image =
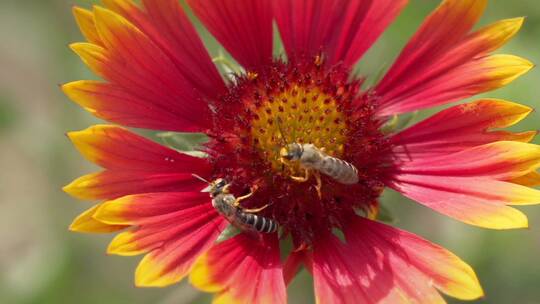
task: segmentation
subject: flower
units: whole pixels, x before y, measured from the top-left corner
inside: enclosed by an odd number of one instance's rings
[[[75,18],[88,42],[71,44],[72,48],[103,81],[77,81],[61,86],[70,98],[99,118],[129,127],[182,132],[204,132],[210,139],[203,149],[208,157],[202,159],[156,143],[119,126],[100,125],[68,135],[84,156],[105,170],[81,177],[63,189],[79,199],[103,201],[77,217],[70,230],[82,232],[120,232],[109,245],[108,253],[122,255],[146,254],[135,271],[137,286],[167,286],[189,276],[191,283],[202,290],[216,293],[215,303],[286,303],[286,287],[302,265],[312,273],[318,303],[444,303],[440,292],[461,299],[477,299],[484,294],[472,269],[454,254],[422,238],[377,221],[378,198],[386,186],[426,206],[465,223],[487,228],[502,229],[527,227],[526,215],[509,206],[540,203],[540,192],[529,187],[540,184],[540,147],[529,143],[537,132],[516,133],[499,130],[515,124],[532,112],[529,107],[503,100],[483,99],[450,107],[404,130],[386,130],[395,115],[446,104],[504,86],[533,67],[529,61],[512,55],[491,55],[519,30],[524,18],[502,20],[473,31],[486,6],[487,0],[445,0],[425,21],[378,84],[363,89],[363,80],[350,70],[406,5],[407,0],[354,1],[332,0],[190,0],[186,2],[208,30],[244,69],[224,82],[178,0],[143,0],[141,7],[128,0],[104,0],[105,8],[97,6],[91,11],[74,7]],[[206,186],[192,174],[211,180],[222,178],[231,183],[230,190],[236,197],[252,193],[239,208],[263,208],[258,215],[278,222],[281,232],[268,234],[244,232],[216,242],[229,223],[213,206],[209,194],[199,191]],[[280,160],[280,150],[292,142],[311,144],[358,168],[359,183],[346,185],[324,175],[320,187],[313,176],[303,183],[291,178],[305,173],[300,165]],[[273,20],[277,25],[286,53],[273,58]],[[292,239],[292,249],[283,244]]]

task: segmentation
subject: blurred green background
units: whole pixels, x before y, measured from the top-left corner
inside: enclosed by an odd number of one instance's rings
[[[70,198],[60,191],[61,187],[80,175],[91,172],[97,169],[82,159],[64,136],[65,131],[82,129],[99,121],[64,97],[57,84],[84,78],[94,78],[67,46],[71,42],[83,40],[70,13],[72,4],[90,7],[95,1],[73,0],[0,0],[0,257],[0,303],[55,303],[164,303],[210,303],[210,296],[198,293],[185,282],[167,289],[136,289],[133,284],[133,273],[139,258],[106,257],[105,248],[112,236],[73,234],[66,229],[73,218],[90,204]],[[439,215],[388,191],[383,198],[398,220],[396,225],[425,237],[450,249],[474,267],[486,291],[486,297],[478,303],[540,303],[540,207],[524,208],[530,219],[530,229],[511,231],[493,231],[467,226]],[[426,15],[439,2],[430,0],[411,0],[411,4],[371,51],[358,68],[365,75],[377,75],[382,68],[387,67]],[[489,8],[481,23],[485,24],[499,19],[527,15],[527,22],[519,35],[502,50],[525,57],[536,63],[540,63],[540,4],[535,0],[491,0]],[[484,95],[491,97],[505,98],[535,107],[539,104],[540,73],[537,68],[507,87]],[[302,273],[294,282],[290,292],[290,303],[313,303],[312,284],[308,275]],[[515,129],[538,129],[539,114],[535,112]],[[205,33],[211,54],[218,55],[218,45]]]

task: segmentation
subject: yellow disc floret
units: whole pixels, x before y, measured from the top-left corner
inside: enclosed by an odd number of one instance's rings
[[[347,125],[342,112],[333,96],[323,93],[321,89],[314,87],[307,88],[297,85],[291,85],[289,89],[264,99],[259,107],[254,110],[255,115],[252,122],[251,135],[254,145],[260,150],[262,157],[268,161],[276,172],[283,172],[283,165],[280,159],[280,152],[286,145],[294,142],[302,144],[310,143],[319,148],[324,148],[326,153],[332,156],[341,157],[344,147]],[[298,171],[293,166],[291,170]]]

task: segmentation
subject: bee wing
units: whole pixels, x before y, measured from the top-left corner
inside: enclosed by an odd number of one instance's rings
[[[208,186],[202,189],[201,192],[210,192],[210,191],[212,187],[213,186],[209,185]]]

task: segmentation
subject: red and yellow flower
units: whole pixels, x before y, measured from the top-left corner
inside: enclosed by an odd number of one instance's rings
[[[84,80],[66,84],[61,88],[72,99],[94,115],[109,122],[130,127],[182,132],[203,132],[210,138],[203,150],[208,156],[201,159],[159,144],[116,125],[100,125],[68,134],[79,152],[105,170],[84,176],[65,187],[65,191],[79,199],[103,201],[77,217],[70,229],[79,232],[120,232],[109,245],[108,253],[128,256],[145,254],[135,273],[136,286],[168,286],[189,276],[192,284],[204,291],[216,293],[215,303],[286,303],[286,286],[302,266],[313,274],[315,292],[318,303],[444,303],[440,292],[461,299],[477,299],[484,294],[472,269],[454,254],[417,236],[376,221],[379,196],[386,186],[436,211],[468,224],[495,229],[526,228],[527,216],[511,206],[540,203],[540,192],[530,187],[540,184],[540,147],[529,143],[537,132],[516,133],[500,130],[517,123],[531,113],[531,108],[505,100],[485,99],[452,106],[402,131],[383,132],[383,128],[394,115],[447,104],[506,85],[533,67],[529,61],[515,56],[491,54],[516,34],[523,22],[522,18],[502,20],[477,30],[472,30],[485,9],[487,0],[445,0],[424,22],[382,79],[374,87],[362,88],[363,78],[353,75],[350,70],[406,5],[406,0],[355,1],[333,0],[187,0],[191,10],[243,69],[227,80],[221,76],[178,0],[143,0],[140,6],[129,0],[103,0],[104,7],[97,6],[90,10],[74,7],[74,15],[87,41],[70,46],[103,81]],[[229,223],[213,208],[208,193],[200,192],[205,186],[192,173],[210,180],[224,178],[232,183],[231,192],[240,197],[255,188],[254,195],[241,203],[245,209],[269,205],[260,214],[279,223],[280,233],[261,235],[246,232],[217,241]],[[321,195],[313,179],[302,184],[289,178],[300,172],[297,166],[284,166],[279,160],[279,149],[290,142],[313,143],[331,155],[352,163],[359,171],[359,183],[345,186],[323,176]],[[286,54],[273,55],[273,21],[278,27]],[[292,239],[292,248],[283,245]]]

